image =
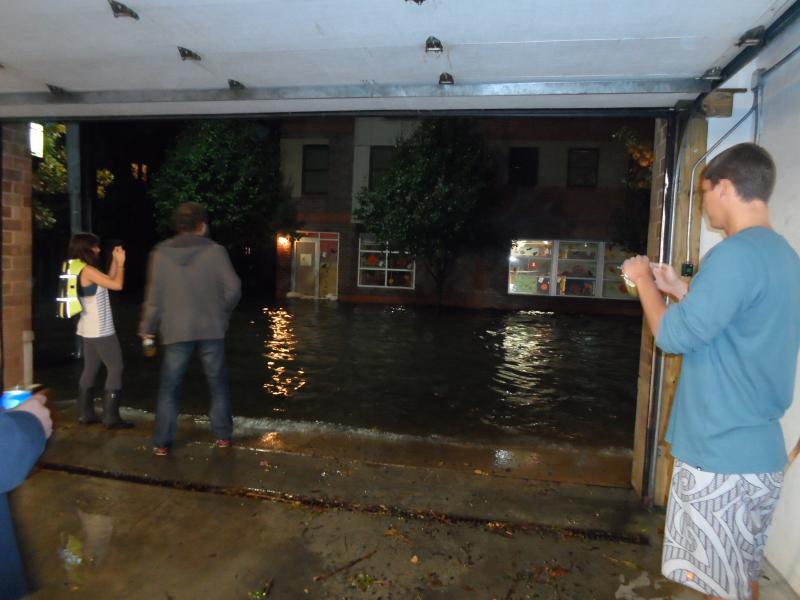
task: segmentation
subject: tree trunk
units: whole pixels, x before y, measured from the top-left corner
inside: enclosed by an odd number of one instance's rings
[[[437,312],[440,311],[443,304],[444,286],[449,270],[447,264],[443,265],[440,264],[434,265],[427,261],[423,261],[425,266],[435,283],[437,292],[437,303],[436,301]]]
[[[444,279],[440,279],[436,281],[437,287],[437,312],[440,312],[442,307],[443,302],[444,286]]]

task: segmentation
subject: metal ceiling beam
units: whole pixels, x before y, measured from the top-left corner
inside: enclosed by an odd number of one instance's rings
[[[768,27],[764,33],[763,44],[752,47],[746,47],[740,52],[726,65],[720,69],[720,76],[718,80],[712,83],[712,87],[715,88],[721,85],[735,74],[752,60],[781,33],[797,21],[800,17],[800,0],[797,0]],[[702,98],[698,98],[698,105],[702,102]]]
[[[13,106],[126,104],[188,102],[256,101],[285,100],[333,99],[487,97],[558,95],[607,95],[659,93],[664,94],[701,94],[711,90],[711,81],[692,78],[677,79],[566,80],[513,83],[439,85],[391,85],[375,84],[228,89],[100,91],[88,92],[64,92],[57,95],[43,92],[10,93],[0,94],[0,106]]]

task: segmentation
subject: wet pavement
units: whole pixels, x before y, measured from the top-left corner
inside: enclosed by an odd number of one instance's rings
[[[168,457],[151,456],[149,416],[137,414],[138,428],[120,433],[74,425],[72,407],[56,410],[56,431],[36,472],[11,497],[25,560],[36,588],[33,598],[239,598],[528,599],[695,599],[699,596],[664,581],[659,574],[661,511],[644,511],[629,489],[537,480],[534,462],[497,460],[485,451],[420,444],[387,452],[369,439],[308,436],[295,432],[241,432],[230,449],[215,449],[202,424],[183,418],[179,442]],[[772,570],[768,570],[762,600],[795,600]]]

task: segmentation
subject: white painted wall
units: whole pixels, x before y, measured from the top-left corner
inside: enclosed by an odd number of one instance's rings
[[[768,149],[776,161],[778,176],[776,187],[770,203],[771,219],[774,228],[800,252],[800,144],[800,52],[768,77],[762,108],[762,117],[759,143]],[[796,591],[800,594],[800,460],[787,473],[781,500],[776,512],[767,548],[767,558]],[[750,88],[752,75],[757,68],[768,69],[800,45],[800,23],[796,22],[753,61],[723,86]],[[718,140],[752,105],[752,93],[738,95],[733,116],[726,119],[709,119],[709,146]],[[792,448],[800,436],[800,377],[795,382],[794,404],[782,419],[787,448]],[[752,141],[756,122],[751,117],[719,147],[717,152],[742,141]],[[719,233],[712,231],[704,224],[701,234],[701,255],[721,239]]]

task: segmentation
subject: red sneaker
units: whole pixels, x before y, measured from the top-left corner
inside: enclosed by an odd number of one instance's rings
[[[166,447],[154,447],[153,450],[153,455],[156,456],[167,456],[170,450]]]
[[[218,448],[229,448],[231,445],[231,441],[227,439],[217,439],[215,442],[215,446]]]

